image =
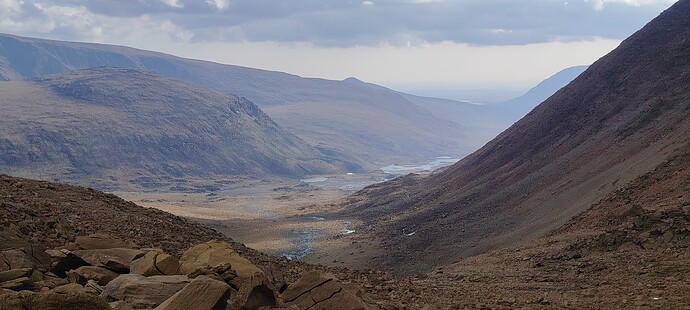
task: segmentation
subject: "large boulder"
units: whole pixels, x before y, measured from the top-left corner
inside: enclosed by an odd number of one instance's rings
[[[64,249],[59,250],[55,249],[56,250],[45,250],[46,254],[50,257],[50,270],[56,275],[61,277],[65,277],[67,271],[79,268],[80,267],[90,265],[86,262],[80,257],[68,250]]]
[[[273,284],[265,275],[258,273],[251,277],[242,281],[239,287],[239,292],[232,297],[232,303],[230,309],[236,310],[255,309],[266,306],[273,308],[278,304],[278,300],[275,286]]]
[[[35,269],[31,268],[23,268],[19,269],[14,269],[2,272],[0,272],[0,288],[14,290],[14,291],[27,290],[31,290],[35,291],[44,286],[42,273]]]
[[[86,285],[89,280],[94,280],[98,285],[104,286],[111,281],[120,275],[117,273],[102,267],[92,266],[83,266],[73,270],[69,270],[66,274],[67,279],[72,283],[77,283],[82,285]]]
[[[41,265],[39,261],[25,250],[23,249],[9,249],[7,250],[0,251],[0,271],[5,271],[13,269],[30,268],[35,268]]]
[[[336,279],[333,275],[314,271],[307,273],[296,282],[288,286],[283,295],[283,301],[289,305],[294,305],[301,309],[328,310],[359,310],[370,309],[360,298],[343,287]]]
[[[76,283],[70,283],[65,285],[54,288],[55,289],[50,290],[51,293],[62,294],[84,294],[86,293],[84,287]]]
[[[19,269],[13,269],[5,271],[0,271],[0,283],[1,283],[14,280],[23,277],[30,277],[34,270],[33,268],[21,268]]]
[[[120,248],[132,248],[136,246],[133,244],[107,234],[101,233],[97,233],[92,235],[86,236],[77,236],[75,239],[76,248],[84,250],[105,249]]]
[[[129,273],[132,261],[146,254],[140,250],[125,248],[112,248],[110,249],[80,250],[73,251],[73,253],[91,265],[105,268],[118,273]]]
[[[205,276],[199,276],[181,290],[157,307],[156,310],[185,310],[189,309],[208,310],[225,310],[228,305],[228,299],[231,293],[231,287],[224,282]]]
[[[257,273],[263,274],[263,271],[246,259],[242,258],[238,253],[236,253],[228,243],[214,240],[201,244],[197,245],[187,250],[180,259],[180,272],[183,274],[191,274],[198,270],[211,269],[225,264],[229,264],[239,277],[247,279],[253,276]]]
[[[175,257],[157,250],[153,250],[145,253],[145,255],[134,260],[130,266],[130,273],[140,274],[145,276],[162,275],[172,275],[179,274],[179,262]]]
[[[136,274],[123,274],[108,283],[103,290],[100,297],[104,297],[111,301],[116,301],[118,300],[125,301],[135,309],[153,308],[159,305],[166,300],[185,287],[190,281],[189,277],[180,275],[166,276],[155,276],[147,277]]]

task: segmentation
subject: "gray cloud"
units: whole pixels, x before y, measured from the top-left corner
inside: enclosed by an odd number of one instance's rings
[[[9,28],[0,23],[3,28],[20,32],[23,24],[48,24],[54,27],[24,28],[29,32],[59,33],[61,37],[84,38],[85,34],[113,36],[119,33],[117,20],[121,19],[124,27],[133,28],[140,22],[142,27],[157,26],[169,35],[196,41],[237,41],[310,42],[316,46],[339,47],[382,44],[409,45],[447,41],[477,45],[503,45],[537,43],[557,40],[564,41],[587,40],[602,38],[621,39],[629,35],[672,3],[666,0],[570,0],[566,1],[546,0],[467,0],[463,1],[441,0],[409,0],[405,1],[383,0],[357,1],[329,0],[271,0],[267,1],[247,0],[118,0],[82,0],[22,1],[11,0],[0,2],[0,19],[13,22]],[[62,17],[70,14],[70,9],[81,13],[67,16],[73,20],[65,21]],[[22,7],[19,13],[11,8],[18,4]]]

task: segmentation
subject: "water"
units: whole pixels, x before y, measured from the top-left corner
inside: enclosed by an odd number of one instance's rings
[[[328,178],[324,177],[315,177],[317,178],[312,178],[300,179],[300,182],[307,183],[313,183],[324,182],[328,180]]]
[[[341,234],[344,235],[349,235],[355,233],[355,230],[351,229],[350,230],[351,222],[343,222],[343,227],[341,230]]]
[[[411,173],[422,172],[430,172],[439,168],[451,165],[460,160],[458,159],[445,156],[441,156],[434,159],[426,164],[420,165],[400,165],[394,164],[384,167],[380,168],[383,172],[387,174],[398,175],[403,175]]]
[[[308,230],[300,231],[296,232],[293,236],[289,238],[290,243],[295,245],[295,249],[291,251],[280,254],[290,260],[298,260],[303,258],[310,254],[314,251],[314,240],[323,234],[322,230],[314,229],[312,230]]]

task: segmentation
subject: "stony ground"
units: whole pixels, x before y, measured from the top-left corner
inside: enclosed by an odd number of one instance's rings
[[[317,270],[332,272],[346,285],[354,285],[362,289],[366,297],[383,309],[420,309],[432,303],[443,309],[485,308],[637,308],[690,309],[690,252],[688,248],[690,237],[690,208],[684,200],[674,197],[675,204],[660,203],[665,207],[650,202],[636,205],[651,191],[659,191],[658,187],[674,185],[673,191],[688,193],[675,171],[679,171],[677,165],[685,166],[686,157],[678,157],[644,178],[655,182],[639,181],[614,194],[552,235],[533,242],[460,260],[455,264],[439,268],[430,273],[404,277],[395,277],[380,271],[319,266],[268,256],[247,248],[206,227],[155,209],[143,208],[110,195],[87,189],[2,176],[0,180],[0,234],[3,248],[25,245],[27,241],[53,247],[71,241],[77,236],[100,232],[106,232],[142,246],[160,247],[177,256],[188,247],[212,239],[231,241],[236,250],[256,264],[281,270],[290,284],[308,271]],[[583,222],[595,222],[592,218],[600,219],[600,224],[578,225]]]

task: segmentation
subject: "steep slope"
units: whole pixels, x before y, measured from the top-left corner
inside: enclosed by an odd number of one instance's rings
[[[592,204],[641,175],[653,169],[680,150],[688,147],[690,96],[690,1],[681,0],[588,69],[576,79],[540,105],[522,119],[478,151],[465,158],[447,170],[424,179],[410,176],[367,188],[352,197],[349,216],[358,216],[366,222],[361,229],[371,227],[369,233],[380,240],[388,252],[376,263],[401,272],[427,270],[434,266],[451,263],[459,258],[543,236],[589,208]]]
[[[180,58],[168,55],[118,46],[64,42],[0,35],[0,75],[5,79],[16,80],[79,69],[102,66],[147,69],[164,76],[204,86],[225,93],[244,97],[258,105],[283,127],[334,156],[348,156],[371,168],[377,168],[396,160],[425,159],[441,155],[458,156],[468,154],[471,149],[465,145],[466,137],[461,128],[450,123],[442,121],[395,93],[385,89],[374,89],[340,81],[304,78],[288,74]]]
[[[523,117],[539,104],[554,94],[572,81],[588,68],[588,66],[576,66],[561,70],[532,88],[522,96],[515,98],[503,103],[491,105],[490,107],[494,109],[502,120],[510,124],[514,123]]]
[[[29,81],[0,82],[1,104],[0,117],[3,121],[0,131],[0,171],[17,175],[45,178],[56,178],[102,187],[117,186],[127,182],[160,188],[178,179],[198,177],[265,176],[273,175],[295,177],[311,174],[342,172],[354,168],[322,154],[296,137],[282,129],[257,107],[247,100],[176,81],[159,77],[151,73],[132,69],[97,68],[60,75],[53,75]]]

